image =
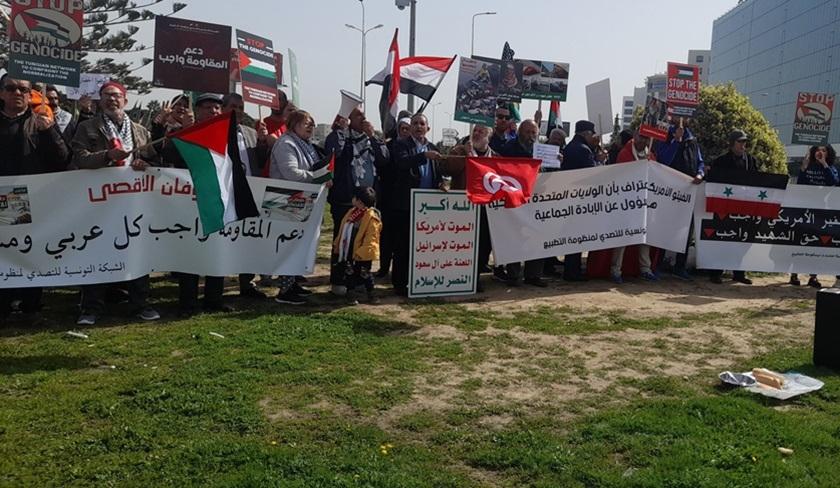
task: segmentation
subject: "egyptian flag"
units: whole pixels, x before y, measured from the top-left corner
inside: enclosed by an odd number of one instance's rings
[[[557,100],[552,100],[550,103],[547,126],[547,135],[549,135],[554,128],[562,126],[560,111],[560,102]]]
[[[385,69],[364,84],[368,85],[373,84],[378,84],[382,86],[382,94],[379,107],[383,133],[387,134],[396,129],[398,112],[398,97],[400,92],[401,76],[398,41],[398,29],[396,29],[389,50]]]
[[[706,206],[706,211],[717,215],[721,220],[730,215],[746,215],[771,219],[778,218],[789,178],[788,175],[757,172],[750,172],[743,170],[719,170],[710,172],[705,184]]]
[[[406,94],[413,95],[426,101],[430,101],[439,86],[456,58],[422,56],[417,56],[400,59],[400,92]]]
[[[475,204],[486,204],[500,200],[504,200],[506,208],[514,208],[526,204],[531,197],[533,188],[537,178],[541,164],[541,160],[528,158],[478,157],[468,157],[465,164],[466,180],[466,188],[468,199]]]
[[[237,135],[237,125],[234,112],[228,112],[175,133],[170,138],[188,166],[193,182],[201,225],[205,236],[223,229],[227,224],[247,218],[260,216],[255,201],[248,184],[239,151]]]

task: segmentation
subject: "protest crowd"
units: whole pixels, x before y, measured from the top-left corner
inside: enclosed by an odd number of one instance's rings
[[[193,102],[182,94],[165,104],[148,129],[127,117],[128,90],[116,80],[102,84],[98,105],[86,98],[74,116],[61,109],[58,89],[51,86],[42,87],[43,95],[28,81],[5,76],[0,83],[2,104],[0,120],[0,176],[15,176],[127,166],[139,172],[154,167],[187,168],[182,156],[164,136],[232,110],[236,115],[242,170],[246,175],[306,183],[316,182],[319,166],[333,154],[333,178],[325,183],[334,227],[329,291],[341,297],[357,286],[364,287],[368,301],[378,302],[374,285],[390,283],[396,295],[407,296],[410,246],[410,193],[412,189],[464,190],[465,186],[465,156],[530,158],[540,137],[538,121],[527,119],[516,125],[506,104],[497,105],[495,126],[473,125],[472,132],[446,155],[427,137],[430,128],[425,114],[401,112],[393,133],[377,132],[360,105],[353,108],[348,117],[337,116],[323,148],[312,143],[315,119],[279,92],[280,107],[252,127],[244,124],[244,103],[240,94],[200,94]],[[551,128],[545,136],[547,144],[559,146],[559,172],[641,160],[657,161],[692,178],[698,184],[715,171],[735,168],[757,172],[755,160],[746,150],[750,135],[733,127],[729,136],[730,150],[710,161],[701,154],[695,135],[687,125],[671,125],[666,141],[654,143],[640,132],[624,132],[609,150],[603,147],[592,121],[577,121],[570,141],[560,128]],[[556,275],[570,282],[587,281],[581,254],[566,255],[562,262],[555,257],[491,267],[491,245],[485,208],[481,208],[477,269],[506,286],[528,285],[546,288],[546,279]],[[114,295],[130,302],[138,318],[149,322],[160,318],[150,294],[149,275],[124,283],[81,286],[78,325],[94,325]],[[179,291],[179,311],[186,317],[202,308],[207,311],[232,311],[224,299],[224,276],[205,276],[203,300],[199,300],[199,276],[174,272]],[[274,301],[289,305],[305,304],[310,293],[302,277],[241,274],[239,279],[239,297],[256,300],[268,299],[260,288],[268,284],[279,289]],[[813,146],[803,166],[798,184],[829,186],[840,184],[832,146]],[[14,311],[35,315],[42,307],[42,288],[0,289],[0,311],[5,317]],[[662,252],[643,244],[632,251],[640,279],[656,283],[662,276]],[[589,267],[606,266],[613,283],[623,283],[623,265],[630,253],[623,247],[589,253]],[[692,236],[669,270],[675,279],[691,280],[686,259]],[[743,271],[735,271],[733,281],[752,284]],[[710,270],[710,281],[722,284],[722,271]],[[45,95],[48,111],[32,101]],[[808,286],[821,287],[815,276],[810,277]],[[789,283],[799,285],[798,275],[793,274]]]

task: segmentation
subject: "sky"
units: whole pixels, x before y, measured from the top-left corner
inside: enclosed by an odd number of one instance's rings
[[[493,10],[496,14],[475,18],[475,55],[499,58],[505,41],[509,42],[518,58],[570,63],[568,100],[560,105],[563,120],[573,122],[586,117],[585,85],[610,77],[613,112],[619,113],[622,95],[632,96],[634,86],[642,86],[646,76],[665,71],[667,61],[686,62],[689,49],[710,49],[713,21],[735,6],[738,0],[707,0],[700,2],[677,2],[661,0],[591,0],[583,3],[564,0],[417,0],[416,55],[441,56],[470,55],[472,15]],[[362,25],[362,3],[358,0],[182,0],[189,5],[177,17],[229,25],[273,40],[276,51],[285,53],[289,47],[297,54],[301,83],[301,107],[313,115],[317,123],[331,123],[340,105],[340,89],[360,91],[361,35],[344,24]],[[398,28],[401,58],[409,55],[409,9],[399,10],[393,0],[364,0],[365,28],[384,24],[367,35],[367,79],[383,68],[394,29]],[[426,111],[438,141],[442,128],[453,127],[464,135],[469,125],[452,121],[457,77],[457,60]],[[373,85],[367,88],[367,116],[379,128],[378,105],[381,89]],[[143,44],[153,46],[153,23],[145,23],[138,35]],[[522,117],[533,117],[538,102],[526,99],[521,106]],[[151,98],[169,98],[176,92],[156,89]],[[151,80],[151,65],[138,72]],[[257,107],[249,106],[248,112],[257,115]],[[401,96],[400,109],[406,107],[406,99]],[[544,102],[543,112],[547,115],[548,107]],[[156,10],[167,11],[168,4]]]

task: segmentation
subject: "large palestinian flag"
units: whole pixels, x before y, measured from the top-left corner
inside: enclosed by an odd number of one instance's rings
[[[245,101],[273,108],[279,108],[276,71],[273,44],[270,40],[236,29],[236,35],[237,39],[239,68],[243,91],[243,97]]]
[[[170,136],[172,140],[188,167],[193,181],[201,225],[205,236],[223,229],[225,225],[246,218],[259,216],[259,212],[247,181],[237,142],[237,126],[234,112],[229,112],[192,126]]]

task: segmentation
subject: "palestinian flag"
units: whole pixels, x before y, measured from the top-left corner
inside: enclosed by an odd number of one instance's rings
[[[552,100],[550,103],[548,118],[546,135],[550,135],[551,131],[555,128],[560,126],[562,129],[562,124],[560,112],[560,102],[557,100]]]
[[[48,18],[34,14],[28,11],[25,11],[20,14],[27,28],[31,34],[39,33],[48,35],[64,44],[59,43],[60,47],[71,43],[70,34],[69,30],[57,22]]]
[[[684,79],[694,79],[694,67],[688,66],[676,65],[676,77]]]
[[[259,216],[259,212],[247,181],[238,146],[237,125],[234,112],[228,112],[170,135],[171,140],[188,166],[193,182],[201,225],[205,236],[223,229],[227,224],[247,218]]]
[[[274,64],[270,64],[254,57],[250,57],[242,51],[239,51],[239,62],[241,77],[250,81],[264,85],[270,85],[276,82],[276,68]]]
[[[712,170],[705,182],[706,211],[717,215],[721,220],[730,215],[746,215],[771,219],[779,216],[789,178],[787,175],[756,172],[750,172],[743,170]]]
[[[318,184],[328,181],[332,180],[333,178],[335,163],[335,151],[333,151],[330,158],[326,164],[319,168],[313,171],[313,178],[312,182]]]

